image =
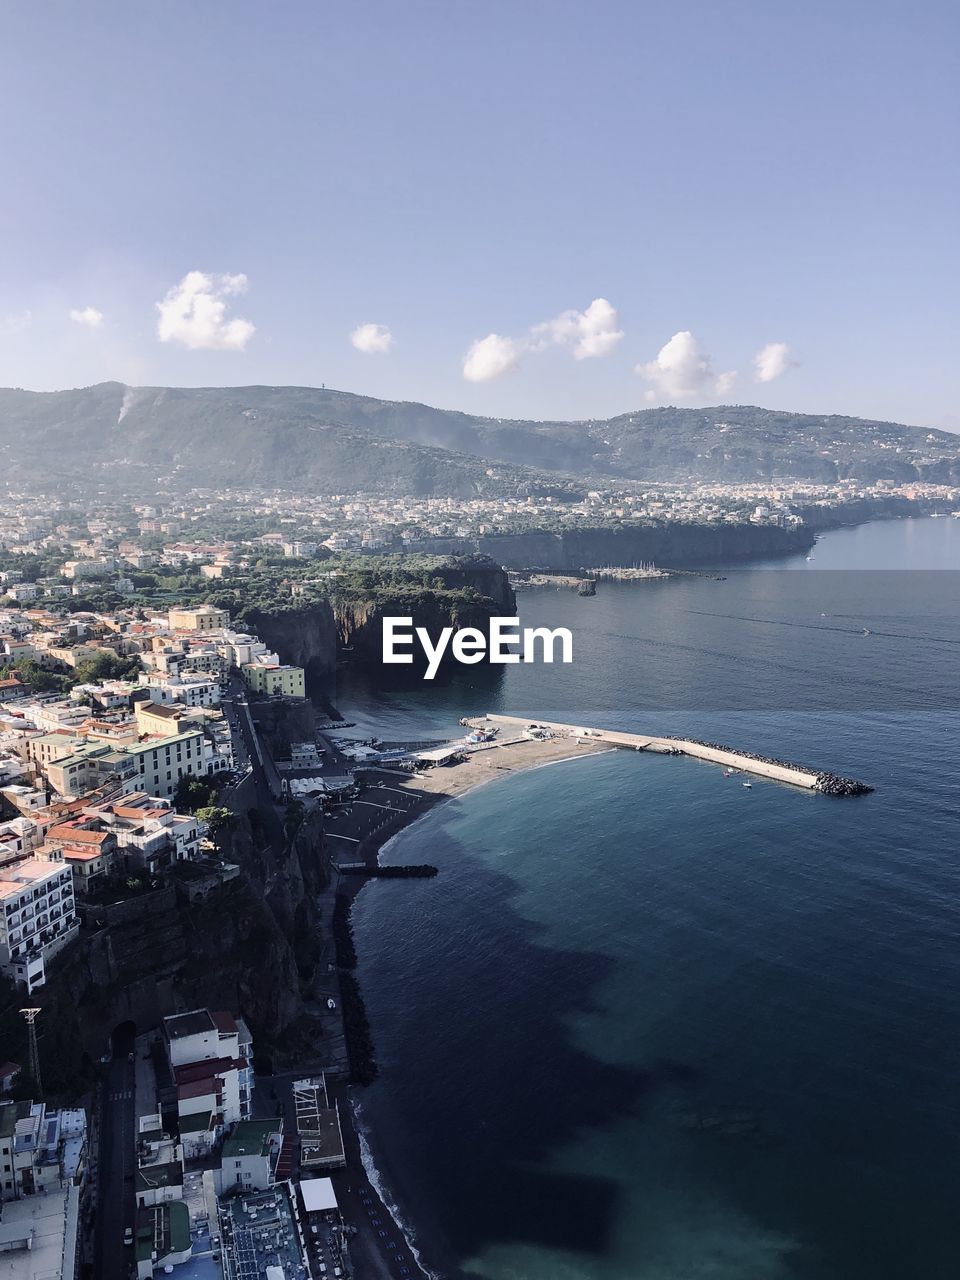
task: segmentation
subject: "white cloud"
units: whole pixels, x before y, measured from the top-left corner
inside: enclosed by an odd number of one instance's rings
[[[389,351],[393,343],[393,335],[388,327],[380,324],[372,323],[366,323],[359,326],[351,333],[350,340],[355,349],[365,353],[385,353]]]
[[[734,370],[715,375],[709,356],[701,351],[696,339],[690,331],[679,331],[662,347],[653,361],[636,366],[636,372],[653,384],[647,395],[648,400],[677,400],[703,397],[709,394],[725,394],[731,390],[737,375]]]
[[[551,344],[571,347],[575,359],[599,357],[610,354],[625,334],[619,327],[619,318],[616,310],[605,298],[597,298],[582,312],[572,309],[566,310],[552,320],[534,326],[530,333],[535,350]]]
[[[100,328],[104,320],[104,316],[102,312],[92,306],[88,306],[81,309],[72,309],[69,313],[69,318],[76,323],[92,328]]]
[[[624,336],[616,310],[606,299],[597,298],[582,313],[572,308],[550,320],[533,325],[523,337],[516,339],[493,334],[473,343],[464,359],[463,372],[466,379],[472,381],[486,381],[512,371],[517,367],[523,354],[541,352],[550,347],[557,346],[570,350],[576,360],[609,355]]]
[[[759,383],[769,382],[779,377],[791,367],[796,367],[796,362],[790,358],[788,344],[781,342],[773,342],[765,345],[756,355],[753,360],[755,371],[754,380]]]
[[[523,347],[511,338],[492,333],[483,339],[475,341],[468,350],[463,363],[463,376],[467,381],[480,382],[491,380],[513,371],[517,367]]]
[[[178,342],[192,349],[243,350],[255,331],[255,326],[244,318],[227,319],[228,298],[246,292],[247,280],[245,275],[211,274],[192,270],[156,304],[159,315],[157,334],[161,342]]]

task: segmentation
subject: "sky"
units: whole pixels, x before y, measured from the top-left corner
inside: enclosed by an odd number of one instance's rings
[[[949,2],[718,0],[402,0],[165,1],[161,4],[3,0],[0,7],[0,385],[48,390],[114,379],[136,385],[312,384],[503,417],[587,419],[660,404],[755,404],[798,411],[853,414],[960,430],[957,227],[960,204],[960,8]]]

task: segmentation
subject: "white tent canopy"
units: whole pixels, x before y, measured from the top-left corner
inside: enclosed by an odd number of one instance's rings
[[[337,1201],[331,1178],[317,1178],[299,1182],[299,1186],[305,1210],[308,1214],[318,1212],[337,1209]]]

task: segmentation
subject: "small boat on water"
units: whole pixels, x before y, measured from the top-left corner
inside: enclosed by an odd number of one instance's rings
[[[746,789],[752,789],[752,782],[746,781],[741,784]]]
[[[736,775],[734,770],[724,770],[723,777],[728,778]]]

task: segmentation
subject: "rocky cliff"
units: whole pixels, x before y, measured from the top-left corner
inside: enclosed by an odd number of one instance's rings
[[[315,898],[330,876],[319,815],[304,817],[294,808],[283,831],[270,833],[257,813],[239,813],[223,841],[224,857],[241,868],[241,876],[209,891],[201,901],[190,901],[182,886],[170,885],[126,902],[120,910],[91,911],[79,939],[55,961],[47,984],[33,994],[43,1013],[38,1021],[45,1086],[50,1093],[77,1094],[92,1077],[93,1062],[108,1049],[111,1029],[129,1019],[139,1027],[152,1026],[171,1011],[202,1006],[230,1009],[243,1015],[253,1031],[258,1053],[285,1059],[310,1045],[315,1051],[317,1032],[304,1007],[321,944]],[[0,1029],[11,1056],[26,1062],[16,996],[5,993],[0,1010]]]
[[[443,627],[485,626],[489,617],[495,614],[514,615],[517,601],[502,565],[484,556],[470,556],[454,559],[430,571],[430,585],[406,584],[401,578],[368,591],[350,585],[332,591],[329,598],[279,610],[246,610],[244,620],[286,662],[305,667],[308,689],[313,692],[330,690],[338,661],[349,663],[380,662],[382,623],[384,616],[409,616],[435,639]]]
[[[743,523],[716,525],[671,525],[630,528],[603,528],[508,535],[488,535],[480,539],[480,550],[508,568],[573,570],[611,565],[625,566],[651,561],[664,568],[688,568],[804,551],[812,545],[815,536],[809,527],[791,528]]]

